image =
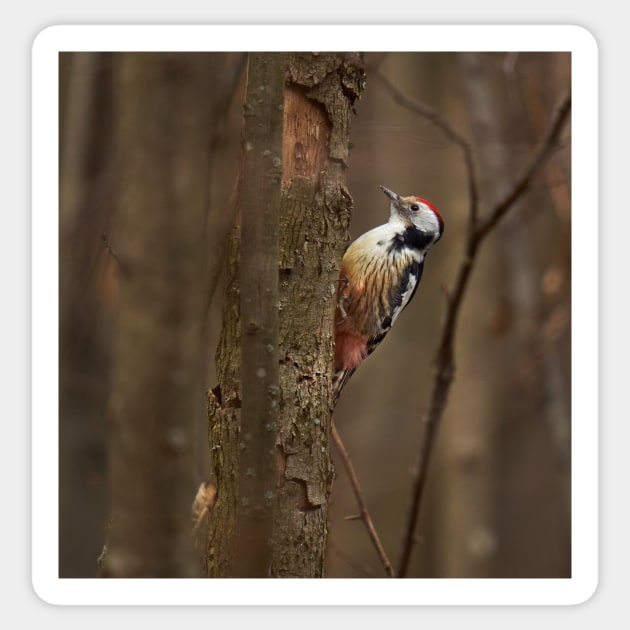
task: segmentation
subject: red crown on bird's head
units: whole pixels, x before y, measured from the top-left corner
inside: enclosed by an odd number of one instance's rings
[[[433,211],[437,218],[440,226],[440,232],[442,232],[444,228],[444,222],[442,217],[440,213],[435,205],[429,201],[423,198],[419,197],[414,198],[421,203],[425,204],[427,206]]]

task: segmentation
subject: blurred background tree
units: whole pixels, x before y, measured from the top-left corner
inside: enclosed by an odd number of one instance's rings
[[[567,577],[571,575],[570,486],[570,293],[571,281],[570,136],[568,132],[528,192],[483,245],[461,313],[455,350],[456,376],[438,434],[408,573],[408,577]],[[486,209],[502,195],[542,134],[559,97],[570,87],[570,55],[561,53],[367,53],[367,85],[350,126],[352,143],[346,180],[355,203],[350,228],[352,238],[387,220],[388,207],[377,185],[431,199],[445,216],[446,232],[427,264],[419,292],[380,348],[362,365],[343,392],[334,420],[352,457],[373,520],[390,557],[397,557],[422,430],[421,420],[429,402],[433,356],[445,309],[444,289],[452,283],[463,249],[469,200],[465,166],[459,150],[430,121],[398,103],[377,72],[405,94],[433,108],[472,145],[479,182],[480,210]],[[114,211],[119,183],[114,128],[125,86],[115,77],[116,55],[105,53],[68,53],[60,55],[60,397],[60,576],[92,577],[105,538],[107,473],[106,406],[111,379],[120,268],[101,240],[104,232],[115,254],[124,240],[123,221]],[[238,171],[238,148],[244,90],[243,55],[208,54],[209,81],[222,106],[209,119],[209,165],[207,177],[208,239],[207,296],[223,294],[212,289],[226,280],[215,261],[223,261],[225,236],[232,220],[230,200]],[[326,571],[328,577],[382,576],[384,571],[361,522],[344,519],[357,511],[349,482],[333,451],[337,472],[328,509],[329,537]],[[216,383],[213,358],[221,327],[221,299],[210,300],[203,342],[205,350],[204,387]],[[208,477],[207,418],[202,404],[195,415],[194,469],[197,484]]]

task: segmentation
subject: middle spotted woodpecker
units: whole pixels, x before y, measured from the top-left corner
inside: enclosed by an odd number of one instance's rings
[[[413,196],[403,197],[382,186],[382,190],[391,200],[389,222],[364,233],[350,245],[343,257],[338,286],[338,299],[335,322],[335,349],[333,387],[335,405],[344,386],[362,361],[373,352],[389,331],[404,308],[409,304],[419,285],[427,252],[443,236],[444,222],[437,208],[427,200]]]

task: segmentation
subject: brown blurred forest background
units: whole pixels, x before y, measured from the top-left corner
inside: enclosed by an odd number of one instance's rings
[[[571,277],[570,132],[526,193],[484,243],[461,312],[455,350],[456,376],[437,437],[409,577],[569,577],[571,573],[570,404],[571,371],[570,302]],[[463,250],[469,200],[462,152],[430,121],[396,102],[384,78],[409,97],[430,106],[473,146],[480,188],[480,213],[503,196],[543,133],[557,101],[570,87],[571,55],[562,53],[365,53],[367,84],[350,125],[351,147],[347,180],[354,202],[350,231],[353,238],[388,219],[388,202],[377,186],[428,198],[440,209],[446,225],[444,237],[429,257],[417,295],[378,350],[361,366],[344,391],[334,417],[362,484],[364,496],[385,548],[395,557],[398,550],[431,382],[433,356],[446,306],[443,292],[453,281]],[[117,312],[117,244],[122,235],[113,200],[119,176],[113,129],[119,100],[130,87],[116,82],[111,53],[64,53],[60,55],[60,551],[60,577],[94,577],[105,538],[107,515],[108,452],[106,415]],[[240,146],[246,54],[208,53],[207,62],[229,70],[212,89],[224,91],[225,115],[220,115],[209,149],[215,153],[205,201],[218,229],[208,237],[210,255],[221,255],[232,216]],[[344,518],[357,512],[350,484],[333,451],[337,471],[329,507],[328,577],[382,577],[382,569],[362,523]],[[214,356],[221,328],[222,275],[211,302],[207,326],[207,388],[216,384]],[[198,484],[210,474],[206,407],[200,390],[194,458]]]

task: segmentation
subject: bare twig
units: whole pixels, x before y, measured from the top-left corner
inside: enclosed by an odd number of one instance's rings
[[[453,129],[434,109],[410,97],[395,86],[378,70],[374,75],[386,88],[393,100],[405,108],[425,118],[442,131],[446,138],[455,144],[461,149],[466,170],[469,202],[469,216],[476,222],[478,207],[478,190],[475,173],[475,169],[472,149],[470,143]]]
[[[119,268],[122,273],[128,273],[129,269],[128,267],[113,248],[110,243],[107,233],[102,233],[101,238],[105,247],[108,252],[116,262]]]
[[[382,564],[388,577],[394,577],[393,568],[381,543],[370,515],[364,502],[361,489],[350,457],[333,423],[331,433],[333,440],[341,458],[351,483],[360,510],[360,514],[359,518],[364,521],[370,538],[378,554]],[[358,517],[352,517],[353,520]]]
[[[362,518],[363,518],[361,514],[357,514],[353,515],[349,515],[344,517],[344,520],[348,521],[357,520],[362,520]]]
[[[483,239],[508,211],[519,197],[530,187],[534,173],[543,165],[557,144],[567,119],[571,106],[571,97],[568,92],[557,106],[552,116],[551,120],[543,137],[518,176],[511,189],[494,207],[485,218],[480,220],[476,226],[479,240]]]
[[[411,98],[396,87],[377,70],[373,75],[382,82],[394,100],[402,106],[426,118],[442,131],[447,138],[461,149],[466,170],[469,204],[467,231],[464,254],[460,263],[453,288],[445,292],[447,299],[447,309],[434,363],[434,376],[429,408],[423,420],[424,432],[412,486],[411,496],[404,527],[399,562],[395,576],[404,577],[407,572],[413,546],[416,539],[415,530],[426,480],[426,475],[438,424],[443,414],[454,375],[454,342],[457,322],[462,301],[479,247],[483,240],[530,187],[534,176],[548,158],[559,139],[567,120],[571,105],[571,98],[569,93],[561,100],[554,113],[546,132],[507,194],[482,218],[478,217],[479,196],[472,149],[469,143],[430,107]],[[348,517],[347,520],[359,518],[365,522],[368,532],[388,575],[394,577],[393,571],[363,500],[359,483],[350,458],[333,424],[332,436],[348,474],[361,512],[359,516]]]
[[[457,321],[462,301],[479,247],[484,239],[514,205],[530,186],[534,176],[546,161],[559,139],[567,120],[571,105],[571,98],[568,93],[561,100],[553,114],[547,130],[506,195],[483,217],[478,219],[473,211],[469,213],[466,245],[453,288],[447,296],[447,309],[434,364],[434,378],[428,411],[423,420],[423,437],[412,486],[412,491],[403,532],[403,538],[396,576],[404,577],[408,568],[414,541],[414,534],[425,485],[428,466],[438,424],[444,412],[454,373],[454,341]]]

